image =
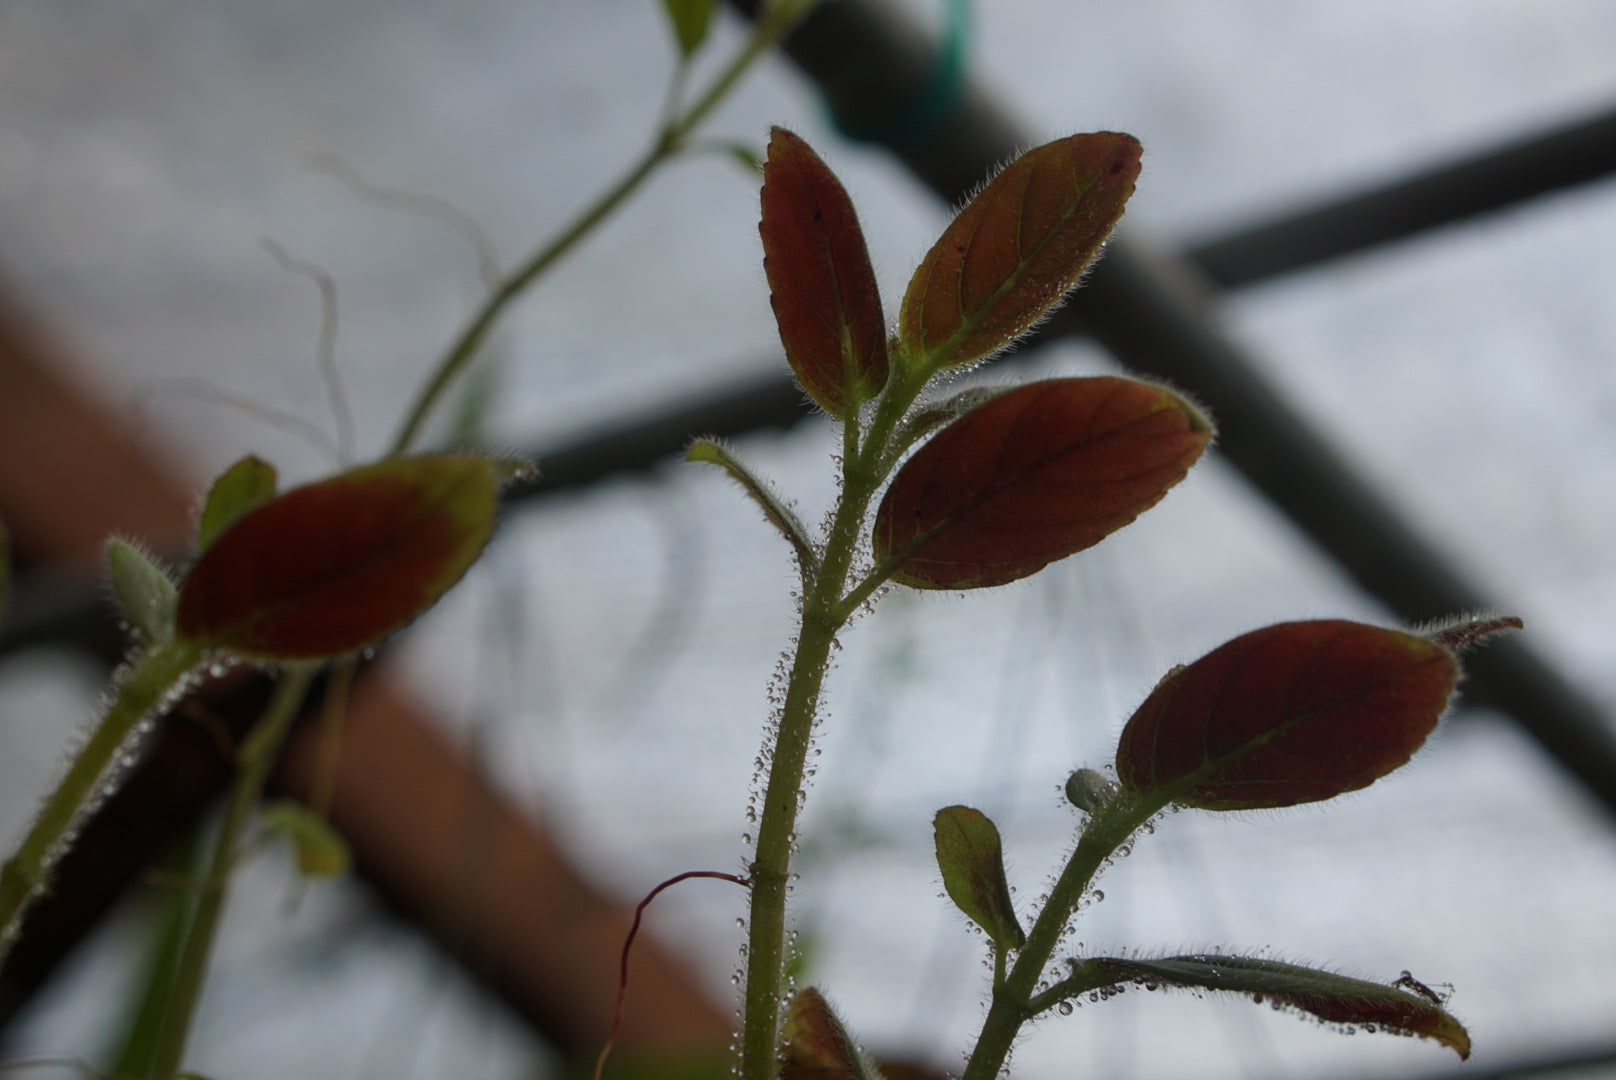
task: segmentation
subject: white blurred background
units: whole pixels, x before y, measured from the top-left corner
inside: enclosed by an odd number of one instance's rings
[[[0,277],[75,344],[102,396],[156,432],[198,484],[247,451],[270,458],[290,481],[333,467],[304,441],[197,394],[201,384],[331,424],[313,355],[319,308],[309,282],[281,272],[258,245],[264,237],[333,274],[341,289],[340,365],[355,409],[360,456],[381,452],[414,387],[479,295],[474,255],[451,230],[361,201],[310,161],[333,154],[377,182],[448,197],[478,220],[512,264],[638,153],[651,128],[674,53],[652,0],[280,0],[9,0],[0,7]],[[1021,898],[1038,896],[1077,821],[1058,793],[1071,768],[1106,763],[1119,725],[1163,670],[1263,622],[1314,616],[1386,617],[1215,459],[1127,532],[1016,587],[971,596],[895,594],[851,632],[833,678],[795,898],[810,969],[870,1048],[955,1067],[980,1016],[982,946],[944,899],[930,855],[935,808],[969,801],[999,821]],[[1529,622],[1532,643],[1616,714],[1616,186],[1606,180],[1229,296],[1224,324],[1281,388],[1471,575]],[[486,563],[402,644],[418,685],[519,799],[544,812],[598,883],[628,901],[685,868],[736,869],[770,671],[793,629],[788,550],[722,477],[670,462],[655,472],[536,502],[512,515]],[[1598,1],[1158,0],[1129,4],[992,0],[974,5],[967,41],[970,71],[1040,138],[1102,128],[1135,132],[1148,154],[1127,224],[1163,244],[1183,243],[1588,113],[1616,101],[1616,7]],[[1228,947],[1453,985],[1481,1067],[1609,1040],[1616,1011],[1616,837],[1609,820],[1498,716],[1463,710],[1411,767],[1340,804],[1273,814],[1172,816],[1106,879],[1074,936],[1091,951]],[[731,161],[709,156],[673,167],[533,294],[501,330],[489,361],[492,438],[530,448],[781,363],[759,257],[756,181]],[[546,1076],[545,1050],[422,943],[375,914],[359,886],[321,886],[287,917],[283,868],[266,859],[239,889],[189,1060],[211,1078]],[[1252,1006],[1137,993],[1040,1025],[1016,1051],[1020,1077],[1250,1078],[1431,1075],[1453,1063],[1434,1043],[1332,1033]],[[795,71],[767,62],[708,128],[761,146],[770,123],[794,127],[839,171],[858,204],[890,310],[948,211],[880,151],[843,142]],[[0,659],[0,836],[11,840],[99,685],[100,672],[38,649]],[[115,920],[10,1034],[13,1056],[97,1055],[127,991],[132,926]],[[739,894],[697,886],[663,898],[651,922],[724,995],[737,961]],[[831,429],[819,422],[738,443],[815,521],[830,497]],[[1101,352],[1066,343],[1032,358],[1037,371],[1102,370]],[[714,51],[733,48],[741,28],[725,11]],[[938,26],[941,5],[907,0],[922,23]]]

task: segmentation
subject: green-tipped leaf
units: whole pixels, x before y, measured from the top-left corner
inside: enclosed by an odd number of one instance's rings
[[[497,474],[486,459],[467,456],[429,456],[388,460],[290,491],[244,515],[200,556],[180,588],[176,627],[185,638],[249,658],[277,661],[326,659],[360,650],[415,619],[452,586],[477,559],[493,531],[497,507]]]
[[[346,874],[351,864],[351,855],[347,842],[328,821],[303,804],[288,800],[280,800],[263,808],[259,818],[266,829],[285,838],[292,848],[300,873],[310,878],[334,878]]]
[[[786,1046],[781,1060],[780,1080],[881,1080],[880,1074],[850,1037],[845,1027],[817,989],[809,987],[796,993],[789,1004],[784,1030]]]
[[[177,590],[169,572],[151,556],[136,546],[119,538],[113,538],[107,544],[107,559],[114,598],[124,617],[144,641],[151,643],[163,643],[173,638]]]
[[[1004,169],[961,211],[921,263],[910,282],[899,314],[899,335],[909,357],[920,358],[927,372],[970,363],[1008,346],[1041,319],[1075,284],[1102,248],[1132,192],[1139,170],[1141,146],[1131,135],[1105,132],[1074,135],[1031,150]]]
[[[1381,984],[1336,973],[1268,959],[1210,954],[1194,954],[1153,960],[1106,958],[1089,959],[1076,965],[1080,976],[1104,976],[1109,984],[1131,983],[1239,993],[1279,1008],[1300,1010],[1326,1021],[1360,1030],[1412,1035],[1436,1040],[1466,1059],[1472,1049],[1468,1032],[1433,996],[1400,986]]]
[[[773,129],[764,170],[760,228],[771,301],[787,359],[803,388],[830,415],[843,419],[882,389],[888,377],[887,336],[879,292],[857,216],[848,194],[832,171],[802,139],[783,128]]]
[[[278,480],[274,466],[253,455],[248,455],[236,462],[217,478],[210,489],[199,518],[197,542],[199,552],[205,551],[216,539],[241,517],[274,497]]]
[[[937,859],[947,894],[964,914],[985,931],[999,950],[1019,948],[1025,942],[1025,936],[1016,916],[1004,866],[1000,834],[992,821],[980,811],[964,806],[950,806],[939,811],[934,818],[934,836]]]
[[[1158,684],[1124,727],[1117,754],[1118,779],[1127,787],[1155,798],[1210,810],[1273,808],[1326,799],[1365,787],[1407,762],[1439,722],[1460,674],[1458,664],[1447,648],[1422,636],[1341,620],[1281,623],[1240,636],[1185,667],[1176,668]]]
[[[1056,379],[1025,385],[995,396],[944,428],[903,464],[881,502],[874,525],[873,546],[878,560],[894,563],[891,580],[917,588],[958,589],[998,586],[1031,575],[1051,562],[1090,547],[1158,502],[1186,473],[1212,439],[1211,423],[1195,406],[1166,388],[1118,376]]]

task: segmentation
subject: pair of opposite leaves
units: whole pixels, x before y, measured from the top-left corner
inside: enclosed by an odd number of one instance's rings
[[[1033,149],[1005,168],[957,215],[911,277],[891,342],[867,249],[850,197],[830,169],[799,136],[776,128],[765,165],[760,228],[773,307],[788,361],[805,391],[829,414],[847,422],[891,385],[910,396],[938,374],[974,363],[1012,344],[1061,301],[1096,257],[1132,193],[1141,155],[1137,139],[1112,132],[1076,135]],[[941,589],[987,587],[1014,581],[1096,543],[1152,506],[1184,475],[1213,437],[1210,421],[1193,405],[1167,389],[1127,378],[1050,379],[992,396],[954,419],[948,406],[917,418],[923,426],[953,420],[900,468],[875,515],[873,541],[876,559],[890,567],[892,580],[915,587]]]

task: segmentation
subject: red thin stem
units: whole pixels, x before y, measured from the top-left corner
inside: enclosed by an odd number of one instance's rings
[[[597,1059],[593,1074],[593,1080],[601,1080],[605,1062],[615,1043],[624,1016],[629,978],[629,964],[632,945],[639,931],[645,909],[663,890],[691,878],[707,878],[725,880],[744,887],[749,885],[748,880],[739,876],[719,871],[689,871],[677,875],[655,886],[636,907],[634,917],[624,943],[620,960],[620,981],[613,1024],[605,1044]]]

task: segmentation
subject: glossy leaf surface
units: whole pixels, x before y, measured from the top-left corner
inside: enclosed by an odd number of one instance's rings
[[[899,313],[899,335],[910,355],[923,358],[928,371],[970,363],[1008,346],[1041,319],[1074,286],[1100,250],[1123,211],[1139,173],[1141,148],[1137,140],[1124,133],[1078,134],[1031,150],[1003,170],[955,218],[913,275]]]
[[[1033,574],[1048,563],[1094,545],[1159,501],[1186,473],[1212,439],[1211,423],[1192,405],[1166,388],[1118,377],[1058,379],[1024,385],[986,401],[938,433],[902,466],[878,508],[873,540],[878,561],[908,552],[891,579],[918,588],[955,589],[999,585]]]
[[[879,1080],[879,1073],[870,1066],[840,1020],[817,989],[808,987],[795,994],[790,1003],[785,1024],[786,1044],[781,1063],[780,1080]]]
[[[359,650],[414,619],[457,581],[478,556],[492,533],[497,505],[495,472],[486,460],[466,455],[388,460],[290,491],[244,515],[202,554],[181,586],[177,616],[181,635],[247,657],[271,660],[319,660]]]
[[[1119,744],[1116,767],[1122,784],[1136,791],[1169,796],[1171,802],[1213,810],[1281,807],[1325,799],[1367,786],[1407,762],[1437,725],[1460,673],[1451,652],[1422,636],[1340,620],[1280,623],[1243,635],[1164,677],[1127,723]]]
[[[107,544],[107,557],[113,594],[122,614],[145,641],[155,643],[167,642],[173,636],[176,600],[176,586],[165,568],[139,547],[119,538],[113,538]]]
[[[882,389],[888,377],[886,327],[879,294],[862,232],[849,196],[831,170],[803,140],[783,128],[774,128],[765,161],[760,230],[771,301],[787,358],[800,383],[821,408],[840,419]]]
[[[237,461],[216,479],[210,489],[199,518],[197,543],[199,552],[206,550],[214,540],[243,515],[273,498],[277,488],[278,479],[275,467],[252,454]]]
[[[1303,1011],[1328,1022],[1369,1032],[1380,1031],[1431,1038],[1454,1050],[1463,1060],[1469,1057],[1471,1046],[1468,1033],[1462,1024],[1442,1008],[1440,1001],[1399,987],[1358,979],[1332,972],[1267,959],[1209,954],[1196,954],[1151,960],[1100,958],[1081,962],[1081,973],[1114,975],[1113,984],[1123,982],[1239,993],[1281,1008]]]
[[[1025,935],[1016,917],[1003,862],[1001,837],[994,823],[982,812],[967,806],[950,806],[939,811],[934,817],[934,837],[937,860],[947,894],[964,914],[984,930],[999,949],[1017,948],[1025,942]]]

